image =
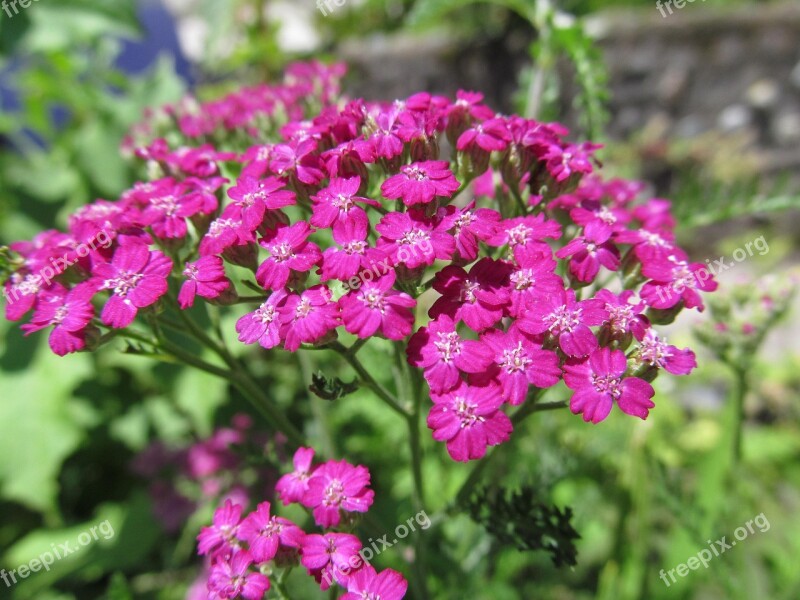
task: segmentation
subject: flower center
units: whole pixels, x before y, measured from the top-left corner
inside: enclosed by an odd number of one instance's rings
[[[66,306],[62,306],[55,310],[52,321],[52,324],[56,325],[61,323],[68,315],[68,309]]]
[[[523,224],[520,224],[509,230],[508,229],[509,243],[511,246],[520,245],[525,245],[529,239],[531,230]]]
[[[344,498],[344,488],[342,482],[334,478],[328,485],[324,492],[323,503],[327,506],[339,506]]]
[[[277,262],[283,262],[293,257],[294,256],[292,247],[286,242],[272,246],[271,251],[272,258]]]
[[[555,334],[559,334],[564,331],[571,332],[580,325],[580,317],[581,309],[571,310],[566,305],[562,305],[544,319],[550,323],[549,330]]]
[[[520,291],[530,288],[534,283],[534,277],[532,269],[521,269],[511,274],[510,279],[516,290]]]
[[[360,294],[360,299],[369,309],[378,310],[383,314],[385,310],[384,295],[376,290],[371,290],[368,292]]]
[[[622,392],[620,379],[612,375],[602,375],[592,374],[592,384],[596,391],[602,394],[610,394],[614,400],[618,399]]]
[[[404,174],[410,179],[418,181],[423,181],[427,179],[427,174],[422,171],[422,170],[415,166],[408,166],[403,168]]]
[[[333,197],[332,202],[333,206],[337,208],[343,212],[348,212],[356,205],[352,197],[343,194],[339,194]]]
[[[457,417],[461,420],[461,428],[469,427],[473,426],[476,422],[484,422],[486,418],[475,414],[478,405],[473,403],[462,397],[457,397],[455,404],[455,409]]]
[[[502,359],[499,366],[509,374],[526,371],[528,367],[532,362],[530,358],[526,354],[522,346],[522,342],[518,342],[516,347],[512,349],[507,349],[503,351]]]
[[[356,254],[363,255],[367,246],[366,242],[362,241],[355,241],[351,242],[347,242],[342,246],[346,254],[351,255]]]
[[[461,300],[466,302],[473,303],[477,301],[476,293],[480,288],[479,283],[468,279],[464,281],[461,291]]]
[[[128,271],[123,271],[119,273],[117,278],[106,280],[103,287],[106,289],[113,289],[113,293],[123,298],[127,297],[128,293],[137,286],[139,282],[145,275]]]
[[[254,313],[254,318],[261,323],[265,325],[269,325],[274,319],[276,314],[275,307],[272,305],[265,303],[260,306]]]
[[[433,343],[439,352],[442,360],[447,363],[451,362],[455,356],[459,356],[461,349],[461,341],[459,335],[455,332],[450,332],[448,333],[442,332],[437,333],[438,340]]]
[[[175,197],[171,195],[156,197],[151,199],[151,205],[163,212],[166,216],[173,217],[177,211],[178,205]]]
[[[295,310],[295,319],[306,318],[313,310],[313,306],[308,298],[303,298],[297,306]]]
[[[427,242],[430,236],[426,231],[418,229],[413,229],[408,231],[407,231],[399,241],[400,244],[402,244],[414,246],[423,242]]]

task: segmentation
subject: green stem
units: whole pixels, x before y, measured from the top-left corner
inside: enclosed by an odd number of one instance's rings
[[[734,410],[733,453],[733,461],[734,465],[738,464],[741,460],[742,454],[742,444],[743,430],[745,418],[744,411],[744,406],[749,384],[747,374],[747,368],[738,367],[734,367],[735,380],[733,393],[735,405]]]
[[[379,383],[372,377],[349,349],[337,341],[332,343],[327,346],[341,354],[356,372],[364,385],[370,389],[388,406],[393,410],[405,418],[409,417],[408,411],[400,405],[398,401]]]
[[[412,477],[414,484],[414,488],[412,500],[417,514],[425,509],[424,481],[422,469],[422,452],[420,426],[421,418],[421,408],[424,385],[419,370],[409,368],[405,360],[407,377],[412,396],[413,413],[407,417],[412,464]],[[430,598],[427,586],[427,560],[422,531],[418,529],[415,533],[415,557],[413,565],[419,596],[424,599]]]

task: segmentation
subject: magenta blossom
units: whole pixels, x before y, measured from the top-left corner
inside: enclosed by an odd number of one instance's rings
[[[389,271],[386,275],[374,281],[366,281],[356,290],[351,291],[339,300],[342,311],[342,319],[346,330],[363,339],[369,338],[379,331],[388,339],[401,340],[411,333],[414,323],[413,307],[416,306],[416,301],[406,293],[399,292],[393,288],[396,278],[394,271]]]
[[[436,196],[451,197],[459,188],[459,183],[449,168],[448,161],[423,161],[401,167],[400,173],[389,178],[381,185],[381,192],[388,199],[402,199],[406,206],[430,203]]]
[[[254,231],[261,225],[267,210],[276,210],[294,204],[296,200],[295,193],[285,189],[285,183],[278,178],[272,177],[264,179],[257,179],[242,175],[234,186],[228,189],[228,196],[235,201],[230,206],[235,208],[226,210],[226,217],[239,219],[248,230]]]
[[[349,578],[347,586],[348,592],[342,596],[339,600],[402,600],[405,596],[409,584],[400,573],[391,569],[387,569],[379,573],[370,565],[366,564]]]
[[[104,324],[116,328],[124,328],[132,323],[140,309],[150,306],[168,291],[167,279],[172,269],[172,261],[159,251],[150,251],[146,243],[139,242],[121,243],[117,248],[110,263],[102,263],[95,266],[92,273],[94,282],[101,290],[111,290],[111,294],[102,312],[101,318]]]
[[[433,439],[446,442],[448,452],[454,460],[463,462],[481,458],[485,455],[487,446],[497,445],[508,440],[513,427],[509,418],[499,409],[503,403],[503,397],[496,386],[474,387],[461,382],[456,388],[442,395],[433,395],[434,404],[427,418],[427,426],[433,430]]]
[[[289,295],[280,308],[281,321],[282,325],[280,334],[285,340],[284,348],[292,352],[298,349],[302,343],[314,343],[320,340],[329,332],[336,328],[340,319],[338,304],[332,300],[330,291],[327,287],[319,285],[309,288],[300,295],[294,294]]]
[[[590,326],[600,325],[608,316],[602,301],[594,299],[576,301],[574,290],[568,290],[532,301],[527,314],[515,323],[526,334],[535,335],[547,332],[558,341],[559,346],[564,353],[572,357],[586,356],[598,347],[598,341]]]
[[[247,550],[238,550],[231,557],[218,560],[212,565],[208,580],[209,599],[214,600],[218,599],[223,600],[242,598],[246,600],[261,600],[266,592],[270,587],[269,579],[261,573],[249,570],[254,561]]]
[[[343,586],[347,586],[349,575],[353,569],[352,563],[360,560],[358,553],[363,545],[355,535],[340,533],[327,533],[323,535],[315,534],[306,535],[301,548],[301,563],[318,582],[323,591],[328,589],[333,581]]]
[[[312,468],[312,463],[315,453],[313,449],[300,447],[295,453],[293,459],[294,471],[282,476],[277,483],[275,488],[284,505],[292,503],[301,502],[308,488],[308,482],[316,467]]]
[[[498,323],[503,316],[504,308],[509,304],[508,279],[511,265],[486,257],[474,264],[468,273],[460,267],[451,265],[436,273],[433,288],[443,295],[433,305],[429,311],[429,315],[434,318],[445,313],[455,321],[463,320],[474,331],[482,331]]]
[[[611,227],[598,220],[593,220],[587,224],[582,235],[572,240],[562,248],[555,253],[558,258],[571,258],[569,265],[570,274],[579,282],[586,283],[593,282],[602,266],[611,271],[617,271],[620,265],[620,253],[616,246],[610,241],[613,231]]]
[[[648,329],[640,341],[639,357],[642,361],[656,367],[664,369],[673,375],[688,375],[697,365],[695,354],[689,348],[680,349],[667,343],[665,339],[660,339],[654,330]]]
[[[255,563],[266,563],[275,557],[281,545],[291,548],[300,548],[305,534],[299,527],[287,519],[270,514],[270,502],[262,502],[240,525],[238,531],[238,538],[248,543],[250,553]]]
[[[198,551],[200,555],[210,554],[212,557],[232,552],[239,547],[237,536],[242,514],[242,505],[234,504],[228,499],[223,506],[219,507],[214,513],[212,526],[203,528],[197,537],[198,543]]]
[[[565,366],[564,380],[567,386],[574,391],[570,404],[571,411],[575,414],[582,414],[584,421],[597,423],[605,419],[610,412],[614,401],[627,414],[646,420],[650,409],[655,406],[651,399],[655,392],[650,384],[638,377],[624,377],[627,367],[627,361],[624,353],[620,350],[613,350],[603,347],[593,352],[588,359],[578,362],[568,362]]]
[[[222,259],[216,256],[205,256],[194,262],[187,263],[183,273],[186,280],[181,287],[178,298],[178,302],[181,308],[185,309],[193,306],[196,294],[206,299],[216,299],[231,286],[231,281],[226,277]]]
[[[491,364],[494,357],[491,349],[481,342],[462,338],[457,332],[453,320],[445,313],[430,322],[428,326],[420,328],[410,339],[407,348],[408,361],[411,365],[424,369],[424,375],[433,393],[440,394],[457,386],[461,378],[461,373],[481,373]]]
[[[370,482],[370,473],[364,466],[355,466],[343,461],[329,461],[318,467],[308,481],[308,488],[303,497],[302,504],[313,509],[314,518],[318,525],[326,528],[338,526],[341,519],[341,511],[354,512],[367,512],[374,499],[374,491],[368,489]]]
[[[307,241],[312,229],[305,221],[300,221],[290,226],[280,227],[276,230],[272,230],[260,241],[260,245],[269,251],[270,256],[260,264],[256,272],[256,279],[265,289],[276,290],[286,286],[292,271],[300,273],[310,271],[320,260],[322,256],[319,248],[316,244]]]
[[[288,296],[286,290],[279,290],[272,293],[267,300],[260,305],[255,311],[245,315],[238,320],[235,327],[240,341],[246,344],[251,344],[258,342],[263,348],[270,349],[280,344],[281,340],[280,333],[281,323],[279,310]]]
[[[49,338],[49,346],[55,354],[61,356],[84,349],[86,345],[86,329],[95,314],[91,302],[94,292],[94,286],[83,284],[68,291],[60,286],[36,304],[36,308],[30,323],[23,325],[22,329],[27,335],[53,325]]]
[[[366,204],[373,207],[380,208],[380,202],[356,195],[362,183],[359,177],[346,178],[348,179],[336,178],[332,179],[328,186],[311,198],[314,202],[313,213],[310,223],[316,227],[325,228],[333,227],[334,232],[342,230],[345,224],[349,221],[355,225],[354,231],[366,234],[369,224],[367,213],[357,203]]]
[[[495,380],[501,387],[504,400],[512,405],[519,405],[525,401],[529,385],[533,385],[539,388],[551,387],[561,380],[561,372],[558,356],[553,351],[545,350],[531,342],[515,328],[506,333],[498,330],[490,330],[481,336],[481,340],[494,352],[494,368],[470,377],[470,381],[483,385]]]

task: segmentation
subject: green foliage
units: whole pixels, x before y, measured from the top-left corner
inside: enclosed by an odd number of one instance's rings
[[[356,380],[349,383],[345,383],[340,379],[335,377],[331,378],[327,378],[322,371],[312,375],[312,382],[308,389],[317,396],[324,400],[333,401],[352,393],[356,391],[359,387]]]
[[[521,551],[532,550],[543,550],[550,554],[551,559],[556,567],[577,565],[577,549],[574,542],[580,537],[571,524],[573,514],[571,508],[567,507],[563,509],[543,503],[539,500],[536,489],[532,486],[525,486],[518,490],[505,490],[498,487],[478,489],[469,500],[468,509],[474,520],[484,526],[491,535],[502,545],[514,547]]]

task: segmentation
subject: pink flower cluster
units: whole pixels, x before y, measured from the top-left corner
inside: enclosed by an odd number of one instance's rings
[[[210,558],[211,564],[208,580],[209,600],[222,600],[242,597],[248,600],[260,600],[270,587],[270,581],[261,569],[271,563],[278,568],[301,564],[320,585],[321,590],[328,590],[334,582],[346,589],[343,599],[380,598],[384,600],[400,600],[405,594],[408,582],[398,573],[390,569],[378,572],[360,556],[362,544],[356,535],[330,530],[340,524],[342,512],[366,512],[372,503],[374,492],[368,489],[370,474],[364,466],[352,466],[345,461],[332,461],[312,466],[314,450],[300,447],[294,457],[294,471],[281,477],[276,488],[284,504],[299,502],[312,509],[316,523],[326,530],[321,533],[308,533],[289,520],[273,514],[269,501],[260,503],[254,511],[244,517],[242,506],[228,501],[215,512],[212,525],[203,529],[198,537],[198,552]]]
[[[287,84],[238,93],[179,117],[185,138],[179,144],[160,137],[135,150],[160,176],[135,185],[116,202],[98,200],[72,215],[67,234],[49,231],[12,248],[23,256],[22,266],[7,284],[21,300],[7,306],[8,319],[35,310],[26,332],[51,327],[50,345],[58,355],[95,346],[99,331],[129,326],[141,311],[150,311],[168,292],[170,277],[180,289],[174,302],[187,309],[200,299],[219,304],[235,302],[244,282],[263,293],[256,306],[236,322],[240,342],[295,351],[306,345],[325,345],[342,329],[362,339],[379,336],[407,345],[408,363],[422,370],[434,400],[427,423],[455,460],[480,459],[487,447],[507,441],[513,428],[505,407],[523,404],[533,390],[548,388],[563,380],[572,391],[569,408],[588,422],[603,421],[615,405],[623,412],[645,419],[653,407],[651,381],[660,370],[685,375],[695,364],[693,352],[668,345],[652,328],[653,321],[666,322],[683,308],[704,308],[699,292],[715,290],[716,282],[692,275],[698,268],[676,244],[668,200],[641,198],[642,186],[621,180],[603,181],[594,173],[596,144],[567,142],[563,126],[493,113],[476,93],[459,92],[455,100],[423,93],[389,104],[337,100],[338,67],[295,66]],[[48,286],[35,278],[39,265],[102,230],[115,232],[113,245],[93,251]],[[314,92],[319,113],[305,115],[298,88]],[[191,137],[212,132],[223,140],[217,144],[191,145]],[[443,160],[440,150],[449,143],[452,159]],[[264,135],[276,132],[278,140],[265,144]],[[320,509],[319,520],[336,518]],[[662,289],[683,290],[662,297]],[[238,173],[234,182],[221,173]]]

